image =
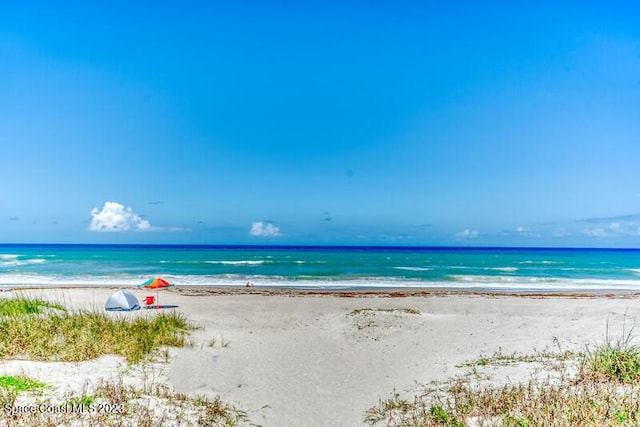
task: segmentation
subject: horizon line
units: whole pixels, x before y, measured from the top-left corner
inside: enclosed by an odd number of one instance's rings
[[[572,246],[477,246],[455,245],[391,245],[367,244],[359,245],[351,244],[341,245],[331,244],[327,245],[317,244],[192,244],[166,243],[0,243],[0,247],[17,247],[21,246],[44,247],[108,247],[115,248],[119,247],[156,248],[182,248],[186,249],[207,248],[230,249],[270,249],[274,250],[285,249],[385,249],[412,250],[423,250],[427,249],[436,250],[459,249],[472,250],[579,250],[596,251],[600,250],[607,251],[640,251],[640,247],[594,247]]]

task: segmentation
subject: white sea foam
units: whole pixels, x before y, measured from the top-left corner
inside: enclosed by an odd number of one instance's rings
[[[539,261],[535,260],[534,260],[528,260],[524,261],[521,261],[520,264],[541,264],[546,265],[561,264],[565,264],[565,262],[563,261],[540,260]]]
[[[482,275],[452,275],[448,277],[454,280],[454,282],[467,282],[490,283],[513,283],[517,282],[528,283],[551,282],[563,279],[559,279],[546,277],[528,277],[506,276]]]
[[[257,265],[261,265],[265,263],[267,261],[261,260],[243,260],[239,261],[205,261],[205,263],[211,264],[232,265],[251,265],[249,266]]]
[[[394,269],[412,271],[429,271],[433,270],[433,268],[425,267],[419,267],[401,266],[396,266],[398,267],[393,267]]]
[[[297,260],[293,262],[297,264],[326,264],[329,262],[325,261],[311,261]]]
[[[562,291],[640,291],[640,280],[616,279],[574,279],[543,277],[487,276],[477,275],[455,275],[450,277],[457,284],[462,284],[462,287],[492,289],[539,291],[539,290]]]
[[[518,268],[514,267],[487,267],[489,268],[485,268],[485,270],[490,270],[506,272],[514,272],[518,271]]]
[[[0,267],[11,267],[29,265],[42,264],[48,261],[45,259],[39,258],[23,260],[19,260],[17,256],[14,258],[0,258]]]
[[[53,276],[32,275],[20,274],[14,275],[10,274],[0,275],[0,285],[23,286],[29,286],[33,287],[42,286],[46,287],[61,286],[108,286],[119,285],[117,286],[127,285],[126,281],[113,277],[102,277],[98,278],[87,276],[61,277]],[[135,285],[142,282],[142,279],[137,283],[131,283]]]

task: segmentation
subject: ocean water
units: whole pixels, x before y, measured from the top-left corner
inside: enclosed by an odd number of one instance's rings
[[[525,292],[546,291],[626,292],[640,290],[640,250],[604,249],[475,248],[337,247],[186,246],[110,245],[12,245],[0,245],[0,286],[22,287],[45,286],[134,286],[153,276],[162,276],[180,286],[244,286],[248,281],[257,286],[336,289],[351,288],[423,288]]]

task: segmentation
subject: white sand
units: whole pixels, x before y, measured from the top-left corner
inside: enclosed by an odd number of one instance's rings
[[[361,426],[364,412],[394,391],[404,392],[413,389],[417,383],[448,379],[465,371],[458,364],[496,353],[529,353],[546,349],[558,351],[557,342],[566,350],[583,350],[585,345],[603,342],[608,320],[610,333],[617,337],[622,331],[622,320],[626,314],[628,326],[640,317],[640,306],[636,297],[605,298],[481,296],[466,294],[392,298],[388,297],[363,297],[256,295],[238,293],[218,295],[184,295],[172,290],[160,293],[161,304],[175,304],[199,329],[192,333],[193,347],[170,350],[173,358],[158,377],[179,392],[221,397],[247,411],[252,424],[267,426]],[[86,378],[93,380],[101,375],[109,377],[122,368],[118,359],[107,358],[78,364],[34,364],[12,361],[0,363],[0,373],[35,372],[40,380],[62,387],[64,375],[76,387]],[[78,308],[102,309],[105,300],[114,289],[89,289],[35,290],[28,293]],[[148,311],[142,310],[125,316],[146,315]],[[142,300],[144,291],[133,291]],[[354,313],[358,309],[373,309]]]

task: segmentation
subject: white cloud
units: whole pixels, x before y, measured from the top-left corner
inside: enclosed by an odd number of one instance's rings
[[[192,232],[192,229],[187,227],[154,227],[156,226],[152,227],[153,231],[175,232]]]
[[[600,238],[623,238],[629,236],[638,236],[638,225],[640,222],[640,215],[635,214],[633,215],[628,215],[612,217],[592,218],[576,221],[575,224],[580,226],[580,229],[575,230],[585,236]]]
[[[583,230],[583,234],[592,237],[607,237],[608,235],[607,231],[603,228],[602,227],[598,227],[598,228],[587,229]]]
[[[91,210],[92,219],[89,227],[89,231],[106,232],[145,231],[148,231],[152,228],[149,222],[141,218],[138,214],[134,213],[130,207],[126,207],[117,202],[106,201],[101,211],[97,207]]]
[[[381,240],[394,242],[399,241],[403,241],[410,240],[414,239],[414,236],[409,234],[399,234],[397,235],[380,235],[379,238]]]
[[[251,236],[262,237],[277,237],[282,235],[279,228],[272,223],[268,222],[259,221],[257,222],[253,222],[250,232]]]
[[[463,240],[474,239],[479,237],[479,232],[476,230],[465,229],[465,230],[460,232],[456,234],[456,239],[459,240]]]
[[[509,231],[507,231],[503,234],[510,236],[515,236],[523,238],[539,238],[543,235],[536,231],[534,231],[530,228],[522,226],[520,226],[515,229],[515,232]]]

